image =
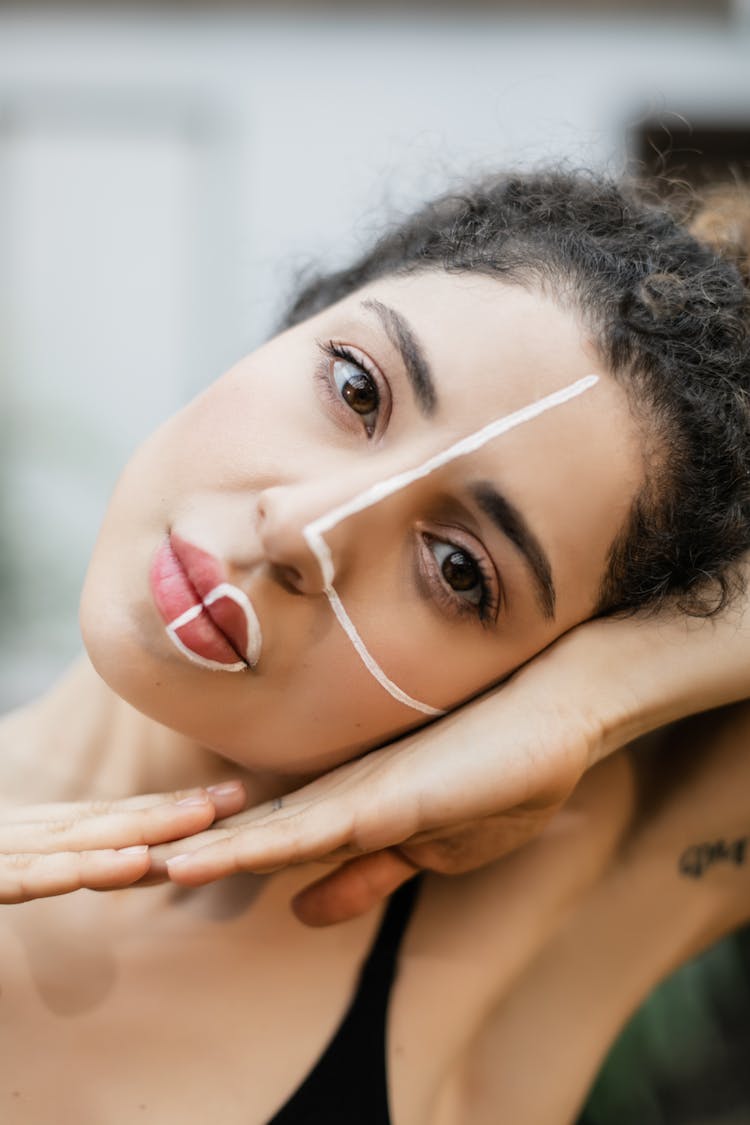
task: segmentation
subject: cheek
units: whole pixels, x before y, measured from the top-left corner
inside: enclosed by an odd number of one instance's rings
[[[550,642],[558,631],[536,613],[515,613],[512,621],[490,631],[474,620],[451,619],[415,591],[407,565],[387,566],[394,560],[381,553],[378,569],[361,567],[357,575],[349,574],[336,584],[343,606],[367,652],[384,676],[415,701],[446,712],[500,680]],[[377,720],[387,714],[389,722],[424,722],[424,713],[399,702],[394,713],[394,700],[387,687],[367,667],[329,609],[328,648],[319,654],[324,667],[335,668],[336,695],[357,712],[358,701],[368,700],[368,716]],[[330,682],[326,683],[327,698],[331,699]]]
[[[320,455],[320,444],[331,437],[314,388],[313,372],[314,362],[308,346],[293,346],[282,337],[270,343],[234,367],[177,415],[169,437],[173,455],[182,447],[185,454],[181,461],[185,472],[194,471],[196,460],[209,470],[214,463],[231,475],[283,475],[290,457],[303,461]]]
[[[415,699],[447,712],[501,681],[553,640],[557,632],[535,620],[528,623],[528,628],[518,621],[491,634],[476,626],[457,624],[451,627],[436,620],[427,609],[421,615],[413,614],[395,636],[385,632],[374,623],[366,632],[368,648],[389,677]]]
[[[289,674],[270,673],[267,679],[262,675],[237,677],[243,683],[216,685],[225,690],[220,706],[209,682],[201,704],[196,706],[195,693],[174,700],[174,712],[184,731],[247,769],[288,774],[318,773],[345,762],[424,723],[426,717],[394,701],[371,676],[345,638],[332,635],[325,643],[307,649],[304,656]]]
[[[319,656],[309,655],[285,690],[283,683],[276,683],[263,699],[263,714],[268,716],[268,724],[257,724],[257,713],[250,719],[249,728],[253,731],[252,764],[265,760],[268,768],[289,772],[321,771],[351,759],[424,723],[425,716],[394,701],[371,676],[345,639],[343,644],[330,644]]]
[[[291,455],[305,459],[327,435],[323,431],[323,418],[313,391],[313,380],[307,373],[311,359],[275,353],[270,346],[239,363],[174,415],[144,442],[127,468],[128,475],[140,491],[161,489],[167,496],[208,487],[218,482],[232,484],[258,478],[278,477]]]

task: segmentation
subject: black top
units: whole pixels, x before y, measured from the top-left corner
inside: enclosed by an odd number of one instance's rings
[[[419,880],[413,879],[397,890],[390,900],[371,950],[361,971],[355,995],[338,1029],[321,1056],[298,1089],[267,1125],[390,1125],[386,1071],[386,1023],[389,1000],[400,946],[415,904]]]
[[[577,1125],[695,1125],[709,1121],[718,1125],[750,1124],[750,926],[701,955],[668,978],[634,1016],[611,1051],[590,1095]],[[355,995],[340,1026],[307,1078],[267,1125],[390,1125],[386,1073],[386,1018],[400,947],[416,901],[419,878],[401,887],[392,897],[361,973]]]

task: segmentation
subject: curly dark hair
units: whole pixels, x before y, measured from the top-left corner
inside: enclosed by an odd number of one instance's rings
[[[610,372],[625,387],[634,413],[643,421],[646,479],[610,552],[597,609],[598,614],[632,611],[674,600],[686,612],[703,616],[719,611],[741,585],[738,561],[750,547],[750,311],[740,268],[748,250],[727,239],[731,222],[720,222],[720,231],[713,229],[722,207],[733,222],[742,208],[750,216],[750,205],[739,195],[695,220],[696,237],[673,208],[638,187],[587,173],[552,172],[495,176],[432,202],[382,235],[373,247],[348,268],[308,280],[288,311],[282,326],[292,326],[380,277],[433,269],[462,273],[477,272],[548,294],[578,315]]]

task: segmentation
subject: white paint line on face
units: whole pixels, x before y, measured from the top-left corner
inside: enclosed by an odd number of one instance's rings
[[[322,535],[348,517],[376,504],[455,459],[476,451],[493,439],[584,393],[598,383],[599,375],[590,374],[565,387],[492,422],[450,446],[413,469],[402,472],[377,483],[305,526],[303,533],[310,549],[319,564],[324,583],[324,592],[339,623],[368,670],[380,685],[396,700],[431,717],[439,716],[444,712],[413,698],[391,681],[364,644],[333,586],[335,571],[332,554]]]
[[[325,592],[335,616],[368,670],[375,679],[396,700],[431,717],[443,715],[443,711],[421,702],[410,696],[391,680],[371,655],[346,611],[335,589],[331,585]]]
[[[245,670],[248,666],[253,667],[259,659],[262,645],[262,634],[259,621],[251,602],[243,591],[229,583],[225,582],[213,588],[202,601],[192,606],[167,625],[166,630],[168,637],[181,653],[198,666],[212,670],[233,672]],[[225,597],[230,599],[241,608],[246,618],[248,638],[246,659],[228,664],[206,658],[196,653],[186,645],[177,634],[178,630],[197,618],[204,608]]]
[[[523,424],[585,392],[598,382],[598,375],[589,375],[516,411],[500,418],[460,440],[416,467],[376,483],[343,504],[338,506],[309,524],[304,530],[319,534],[331,529],[344,519],[377,503],[457,458],[475,452],[491,440]]]

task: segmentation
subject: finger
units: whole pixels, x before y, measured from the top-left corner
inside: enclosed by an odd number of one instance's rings
[[[384,759],[372,757],[341,767],[292,794],[264,805],[260,815],[253,809],[226,819],[200,836],[193,837],[184,854],[171,856],[168,862],[170,878],[183,885],[195,886],[241,871],[264,873],[284,867],[312,861],[330,862],[333,857],[347,858],[398,844],[412,836],[418,824],[419,808],[417,802],[404,799],[404,787],[400,785],[400,773],[395,769],[384,769]]]
[[[339,832],[324,823],[316,824],[316,818],[309,817],[304,819],[299,818],[277,827],[274,840],[270,843],[262,832],[241,828],[229,829],[213,828],[184,841],[185,847],[176,852],[174,848],[167,848],[166,866],[171,880],[182,885],[197,886],[240,872],[266,874],[285,867],[313,861],[331,862],[334,856],[342,857],[361,852],[352,845],[340,844]],[[158,856],[160,860],[164,855],[163,850]]]
[[[197,850],[205,847],[218,839],[223,840],[231,833],[210,829],[187,837],[153,846],[150,850],[151,865],[148,878],[160,881],[171,877],[167,865],[173,859],[190,855]],[[216,879],[232,872],[222,870]],[[259,875],[261,872],[255,871]]]
[[[395,850],[388,849],[351,860],[332,873],[304,888],[292,901],[292,908],[297,918],[308,926],[319,927],[339,923],[366,913],[407,881],[418,873],[418,869]]]
[[[49,802],[30,805],[14,805],[0,806],[0,824],[4,825],[90,817],[98,817],[115,812],[137,811],[180,801],[196,795],[208,794],[216,811],[216,817],[226,817],[239,812],[247,800],[243,783],[235,779],[203,788],[199,787],[149,794],[141,794],[121,799],[89,801]]]
[[[50,819],[24,823],[0,823],[0,853],[44,853],[121,848],[129,845],[157,843],[183,837],[205,829],[215,818],[215,806],[210,795],[203,789],[185,796],[137,809],[124,810],[116,803],[111,806],[111,811],[97,813],[87,809],[80,815],[68,815],[62,819]]]
[[[277,819],[250,826],[245,824],[245,814],[225,820],[209,830],[193,837],[182,854],[172,855],[166,860],[171,880],[183,885],[196,886],[239,872],[268,873],[281,867],[330,857],[339,847],[351,847],[349,842],[356,837],[355,825],[344,809],[338,808],[338,818],[325,815],[329,801],[312,806],[300,802],[293,808],[277,809]]]
[[[40,898],[64,894],[83,888],[98,890],[116,889],[128,886],[144,875],[149,865],[148,848],[144,846],[133,849],[88,851],[46,854],[19,854],[0,857],[0,904],[16,904]]]
[[[209,830],[180,840],[153,846],[150,850],[151,862],[149,881],[160,882],[168,878],[176,883],[188,886],[197,886],[240,872],[258,875],[270,875],[287,868],[311,862],[338,867],[353,857],[362,855],[361,849],[346,846],[330,852],[321,849],[322,853],[310,860],[306,848],[304,858],[298,862],[288,859],[284,862],[270,862],[264,848],[260,848],[260,856],[253,858],[252,854],[246,855],[243,847],[243,858],[218,850],[210,859],[210,866],[203,863],[204,857],[197,859],[194,867],[189,862],[195,853],[216,842],[216,836],[222,837],[220,830]],[[226,833],[223,838],[228,839],[230,833]],[[171,869],[172,861],[177,861]]]

